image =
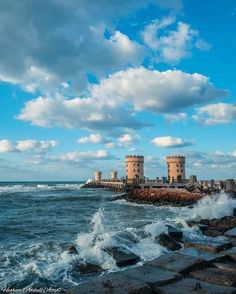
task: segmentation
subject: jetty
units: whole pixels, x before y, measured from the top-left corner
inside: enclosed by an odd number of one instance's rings
[[[121,268],[125,266],[124,270],[110,273],[106,273],[82,283],[70,289],[67,293],[80,294],[151,294],[155,293],[160,294],[236,294],[236,288],[236,210],[234,210],[234,214],[220,219],[204,220],[191,225],[198,225],[204,236],[212,236],[212,231],[222,238],[213,237],[205,241],[195,239],[191,240],[179,230],[173,227],[168,227],[168,233],[163,233],[156,237],[157,242],[168,249],[167,253],[150,261],[140,264],[136,264],[140,261],[139,257],[131,252],[122,252],[122,248],[111,248],[105,249],[117,262],[117,266]],[[88,268],[91,274],[91,269],[98,269],[89,265]]]

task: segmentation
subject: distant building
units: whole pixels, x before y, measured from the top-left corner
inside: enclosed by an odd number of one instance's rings
[[[126,177],[127,183],[142,182],[144,181],[144,156],[134,155],[128,155],[125,157],[126,165]]]
[[[117,171],[112,171],[110,175],[110,179],[114,181],[117,181],[117,174],[118,176]]]
[[[228,192],[236,191],[236,187],[235,182],[233,179],[227,179],[225,182],[225,190]]]
[[[197,176],[195,175],[191,175],[189,179],[189,182],[191,185],[195,185],[193,184],[197,183]]]
[[[95,174],[95,181],[97,182],[101,182],[102,180],[102,172],[100,171],[96,171]]]
[[[185,157],[183,156],[179,156],[176,155],[172,156],[167,156],[166,161],[167,159],[168,177],[168,181],[171,183],[182,183],[185,179]]]

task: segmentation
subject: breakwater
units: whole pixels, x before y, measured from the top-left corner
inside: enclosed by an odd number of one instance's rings
[[[179,230],[172,227],[168,227],[168,231],[156,237],[157,241],[169,250],[167,253],[155,259],[138,266],[129,268],[120,272],[110,273],[81,284],[71,289],[68,293],[80,294],[99,293],[103,294],[110,293],[137,293],[154,294],[152,293],[167,294],[193,293],[218,294],[232,294],[236,292],[236,211],[235,209],[232,217],[230,216],[212,220],[204,219],[197,222],[192,222],[191,226],[198,226],[202,231],[203,235],[208,231],[213,229],[217,231],[222,238],[213,238],[210,240],[189,240],[183,237],[183,233]],[[138,257],[133,255],[135,254],[122,252],[114,256],[118,261],[125,260],[125,265],[131,265],[139,261]]]

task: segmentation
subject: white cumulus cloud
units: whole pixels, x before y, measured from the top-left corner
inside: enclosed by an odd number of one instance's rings
[[[197,108],[197,112],[193,117],[195,120],[201,124],[206,125],[207,125],[228,124],[233,122],[236,118],[236,104],[218,103],[214,104],[210,104],[199,108]]]
[[[172,64],[176,64],[182,59],[191,55],[191,48],[195,47],[201,50],[206,51],[210,49],[210,45],[204,40],[199,38],[199,34],[198,30],[192,29],[190,25],[186,23],[182,22],[177,22],[177,26],[176,29],[168,29],[169,27],[174,25],[176,20],[175,17],[166,17],[160,20],[158,19],[152,21],[149,25],[147,25],[142,34],[144,41],[153,51],[155,56],[159,61],[163,61]]]
[[[88,136],[86,136],[79,138],[77,142],[80,144],[93,143],[101,143],[102,141],[102,136],[99,134],[91,134]]]
[[[18,119],[28,121],[35,125],[46,127],[53,127],[80,128],[92,130],[105,130],[117,128],[121,128],[138,129],[149,124],[147,122],[139,121],[135,113],[142,111],[149,111],[158,114],[172,114],[192,106],[197,105],[205,104],[217,98],[225,97],[228,93],[227,91],[214,87],[206,76],[196,73],[191,74],[178,70],[172,70],[162,71],[145,69],[144,66],[114,73],[107,78],[102,80],[100,84],[91,86],[89,96],[84,98],[78,98],[68,99],[60,95],[53,97],[39,97],[26,103],[18,116]]]
[[[13,142],[9,140],[0,140],[0,152],[27,152],[44,153],[51,149],[52,148],[57,146],[58,144],[58,142],[54,140],[45,141],[29,140],[24,140]]]
[[[194,144],[194,142],[186,140],[176,137],[167,136],[163,136],[161,137],[155,137],[155,138],[151,140],[151,143],[158,147],[169,148],[180,147],[184,147],[189,146]]]

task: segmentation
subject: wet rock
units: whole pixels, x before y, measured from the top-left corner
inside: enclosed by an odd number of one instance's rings
[[[192,272],[190,274],[191,277],[201,280],[211,283],[227,286],[234,287],[236,286],[236,274],[231,273],[227,272],[214,268],[208,268],[204,269]]]
[[[210,221],[209,225],[213,227],[214,228],[224,229],[228,229],[230,225],[228,217],[227,219],[215,219]]]
[[[82,274],[88,274],[92,273],[101,272],[103,270],[99,265],[90,263],[84,263],[86,264],[80,263],[82,264],[76,264],[76,270],[77,270]]]
[[[176,228],[172,226],[168,226],[168,234],[169,236],[177,241],[181,241],[182,237],[183,237],[183,232]]]
[[[115,247],[105,248],[104,251],[110,254],[115,259],[116,263],[117,266],[121,267],[135,264],[140,260],[139,256],[138,256],[125,248],[120,246],[121,247]]]
[[[235,261],[236,261],[236,247],[232,247],[232,248],[224,252],[225,254]]]
[[[236,239],[236,227],[232,229],[225,232],[225,235],[231,238],[232,238]]]
[[[145,266],[141,266],[125,270],[121,273],[123,274],[129,278],[139,280],[139,281],[147,283],[154,291],[157,286],[165,285],[165,284],[173,282],[182,278],[182,276],[174,272],[169,271],[164,269],[154,267],[147,265],[143,265]]]
[[[196,248],[200,250],[211,252],[220,252],[220,251],[228,249],[232,247],[232,243],[230,242],[220,242],[205,240],[202,241],[200,240],[196,241],[188,241],[184,243],[184,247],[186,248],[191,247]]]
[[[148,265],[156,267],[159,267],[167,270],[176,272],[180,274],[186,274],[191,271],[196,269],[201,268],[206,265],[206,262],[202,259],[196,257],[184,255],[176,253],[171,253],[159,257],[147,263]]]
[[[69,290],[68,293],[75,294],[112,294],[148,294],[152,293],[150,288],[148,284],[126,276],[121,272],[117,273],[113,273],[105,275],[96,279],[92,279],[88,282],[83,283]]]
[[[216,285],[201,281],[195,279],[187,278],[164,286],[158,287],[157,292],[155,293],[166,294],[197,294],[195,293],[204,294],[231,294],[235,293],[235,288],[231,287],[227,287],[219,285]]]
[[[73,245],[68,248],[68,253],[71,254],[78,254],[78,252],[75,246]]]
[[[162,233],[161,235],[160,233],[159,240],[159,244],[162,246],[167,248],[168,249],[173,251],[178,250],[182,248],[181,246],[178,242],[168,235],[164,233]]]
[[[236,208],[233,209],[233,214],[231,215],[236,216]]]
[[[225,231],[214,229],[207,229],[203,231],[204,235],[212,237],[216,237],[221,236],[224,232]]]
[[[227,262],[216,262],[212,264],[212,265],[221,270],[227,272],[231,272],[236,274],[236,264],[235,262],[231,262],[229,261]]]
[[[206,252],[199,250],[198,249],[189,247],[190,248],[184,248],[178,251],[179,254],[181,254],[196,257],[203,260],[207,262],[214,262],[218,261],[227,260],[228,258],[229,257],[221,253],[216,253]]]
[[[232,227],[236,226],[236,215],[235,217],[231,217],[230,220],[230,226]]]
[[[208,219],[201,219],[200,222],[201,224],[209,226],[210,224],[210,220]]]

